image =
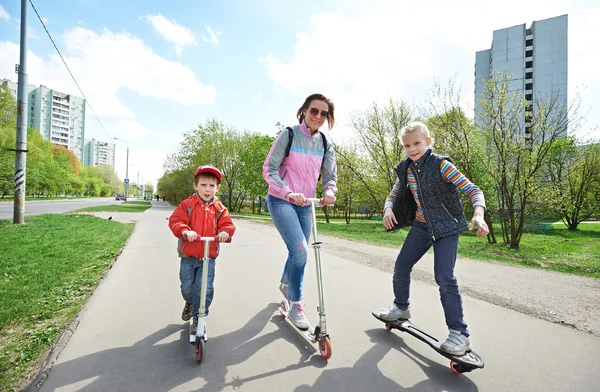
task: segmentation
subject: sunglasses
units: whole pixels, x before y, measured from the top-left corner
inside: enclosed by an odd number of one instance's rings
[[[318,116],[320,112],[321,117],[326,118],[328,118],[329,114],[329,112],[327,111],[319,111],[316,107],[315,109],[314,107],[309,109],[310,114],[314,116]]]

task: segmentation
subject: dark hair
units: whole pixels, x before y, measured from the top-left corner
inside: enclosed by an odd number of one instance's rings
[[[216,181],[218,186],[219,184],[220,186],[220,182],[217,176],[216,175],[212,173],[204,172],[205,173],[201,173],[194,177],[194,184],[197,185],[200,178],[214,178]]]
[[[297,116],[299,123],[302,123],[304,119],[304,112],[308,109],[310,105],[313,100],[320,100],[325,102],[328,106],[329,117],[328,115],[327,120],[330,130],[334,125],[335,120],[334,111],[334,105],[332,101],[321,94],[315,93],[317,94],[312,94],[307,97],[304,102],[302,106],[298,109]]]

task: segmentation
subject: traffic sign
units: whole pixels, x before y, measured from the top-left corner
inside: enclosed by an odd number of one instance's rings
[[[127,178],[125,179],[124,180],[124,184],[127,185],[129,184],[129,179]]]

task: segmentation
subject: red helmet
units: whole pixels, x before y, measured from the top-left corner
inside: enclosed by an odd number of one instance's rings
[[[203,165],[205,166],[198,167],[195,172],[194,177],[196,177],[201,174],[204,173],[210,173],[216,176],[219,182],[223,181],[222,180],[222,173],[215,167],[211,165]]]

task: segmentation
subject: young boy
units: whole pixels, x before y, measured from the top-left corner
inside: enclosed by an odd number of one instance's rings
[[[182,314],[182,320],[187,321],[193,316],[192,331],[196,330],[198,319],[200,298],[201,280],[204,251],[204,242],[196,241],[199,237],[212,237],[217,236],[219,242],[230,242],[236,229],[226,208],[214,194],[219,190],[222,174],[218,169],[211,165],[198,167],[195,173],[193,186],[197,193],[182,201],[169,219],[169,227],[175,236],[179,238],[178,253],[181,258],[180,271],[181,291],[185,304]],[[214,290],[213,286],[215,270],[215,260],[219,252],[219,247],[216,241],[210,242],[207,290],[205,307],[207,314],[214,295]]]

